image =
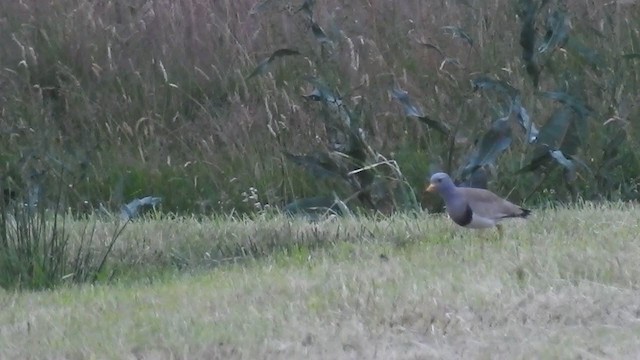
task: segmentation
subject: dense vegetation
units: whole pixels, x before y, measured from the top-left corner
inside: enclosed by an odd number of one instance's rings
[[[0,2],[0,305],[0,358],[64,357],[167,358],[345,357],[462,357],[478,354],[564,358],[589,355],[619,358],[637,354],[638,278],[637,208],[625,202],[638,199],[639,156],[636,124],[640,51],[640,13],[633,1],[521,0],[364,1],[310,0],[25,0]],[[443,218],[413,212],[421,208],[439,210],[438,200],[421,193],[426,175],[439,169],[449,172],[463,185],[487,187],[518,202],[578,202],[577,206],[537,209],[529,221],[509,225],[504,241],[492,241],[491,233],[465,232]],[[282,216],[274,210],[367,215],[315,220]],[[140,206],[161,204],[158,212],[135,221]],[[65,286],[80,283],[101,283],[97,286]],[[613,200],[596,205],[584,200]],[[13,291],[58,288],[52,291]]]
[[[577,1],[442,1],[438,2],[336,1],[171,1],[119,0],[105,1],[68,0],[4,2],[0,5],[0,155],[4,195],[37,191],[39,197],[47,199],[47,189],[61,180],[66,186],[65,205],[82,213],[101,206],[114,210],[132,198],[151,194],[163,197],[163,210],[175,212],[249,212],[286,204],[296,199],[313,198],[292,207],[327,203],[340,198],[347,206],[389,212],[426,203],[421,191],[425,175],[438,168],[451,172],[461,181],[488,178],[490,188],[516,200],[545,198],[564,200],[575,198],[635,199],[638,168],[636,131],[639,43],[637,6],[622,3],[590,4]],[[277,49],[284,49],[260,66],[255,66]]]

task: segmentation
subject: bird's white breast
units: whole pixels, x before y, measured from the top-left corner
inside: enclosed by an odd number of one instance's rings
[[[480,229],[483,228],[488,228],[496,226],[496,221],[491,219],[480,216],[474,213],[472,216],[472,221],[464,227]]]

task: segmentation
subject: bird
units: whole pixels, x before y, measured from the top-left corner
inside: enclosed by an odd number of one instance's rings
[[[498,223],[507,218],[525,218],[530,215],[531,211],[512,203],[485,189],[457,187],[448,174],[440,172],[431,176],[429,185],[425,190],[429,192],[436,192],[441,196],[445,203],[446,210],[450,218],[458,225],[467,228],[479,229],[496,227],[500,238],[502,238],[503,234],[502,226]]]

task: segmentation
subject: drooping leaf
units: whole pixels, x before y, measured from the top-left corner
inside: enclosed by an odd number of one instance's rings
[[[574,114],[570,107],[564,106],[555,110],[550,118],[540,130],[537,139],[536,144],[544,146],[548,149],[560,149],[564,152],[571,155],[575,153],[580,142],[579,138],[577,138],[577,134],[571,132],[570,130]]]
[[[313,101],[319,101],[323,102],[328,105],[333,106],[342,106],[342,101],[341,97],[336,94],[325,84],[320,80],[314,77],[305,77],[304,79],[308,82],[314,86],[314,88],[310,94],[303,96],[306,98]]]
[[[336,202],[333,196],[318,196],[308,198],[298,199],[286,205],[283,209],[283,213],[293,216],[306,216],[313,220],[318,220],[321,215],[344,215],[342,205]]]
[[[345,216],[350,216],[352,218],[353,214],[344,201],[341,200],[337,195],[335,191],[332,192],[335,206],[339,209],[339,213],[338,211],[337,214]]]
[[[516,97],[512,104],[512,111],[515,112],[519,123],[524,130],[526,134],[527,141],[530,143],[533,143],[538,139],[539,131],[536,126],[531,119],[527,111],[521,104],[520,98]]]
[[[541,129],[535,142],[536,146],[531,161],[517,172],[535,171],[541,167],[546,165],[554,158],[557,162],[560,157],[557,153],[553,154],[552,151],[559,151],[564,155],[571,156],[575,155],[578,149],[582,144],[582,136],[576,123],[578,121],[583,121],[569,105],[565,105],[555,110],[549,119]]]
[[[519,90],[511,86],[504,81],[498,80],[493,79],[486,75],[480,75],[472,80],[473,89],[474,91],[483,90],[494,90],[498,92],[507,96],[511,99],[519,95]]]
[[[509,114],[515,113],[518,122],[525,131],[528,143],[533,143],[537,138],[539,131],[531,119],[526,109],[522,106],[520,94],[519,90],[513,87],[504,81],[493,79],[486,75],[481,75],[472,80],[474,91],[483,90],[492,90],[502,95],[507,104]]]
[[[414,117],[421,117],[425,115],[411,102],[407,91],[394,87],[391,91],[392,97],[397,100],[402,104],[404,110],[405,116]]]
[[[275,51],[267,58],[262,60],[257,66],[251,74],[246,78],[247,80],[255,76],[263,74],[267,72],[269,64],[280,57],[301,55],[297,50],[291,49],[283,48]]]
[[[428,127],[438,131],[447,136],[450,134],[450,129],[444,124],[425,115],[412,103],[406,91],[395,87],[391,91],[392,97],[400,102],[403,107],[404,112],[406,117],[412,117],[416,118],[423,123]]]
[[[471,173],[466,179],[458,184],[459,187],[466,187],[473,188],[488,189],[488,176],[487,171],[485,167],[479,167]]]
[[[308,20],[313,21],[313,8],[315,4],[315,0],[304,0],[303,4],[297,9],[294,13],[302,12]]]
[[[569,34],[569,21],[565,12],[558,10],[554,10],[547,18],[545,23],[546,31],[543,44],[538,49],[539,53],[544,53],[550,50],[553,50],[558,47],[564,47],[567,41]]]
[[[575,180],[577,176],[576,166],[573,161],[569,159],[564,155],[562,151],[558,150],[554,150],[549,152],[553,159],[565,169],[565,179],[567,182],[571,182]]]
[[[574,181],[577,177],[577,168],[576,164],[582,165],[587,171],[592,172],[584,163],[579,162],[572,158],[571,158],[560,150],[551,149],[546,146],[540,145],[535,151],[531,161],[525,166],[515,173],[519,173],[535,171],[544,166],[553,165],[552,160],[563,168],[565,180],[569,183]]]
[[[535,27],[535,17],[537,8],[533,0],[523,0],[521,6],[522,6],[520,15],[522,19],[522,27],[520,35],[520,45],[523,49],[522,58],[525,64],[526,70],[533,82],[535,88],[538,87],[540,71],[535,55],[536,32]]]
[[[311,29],[313,34],[315,38],[320,44],[324,44],[333,45],[333,41],[328,37],[323,29],[316,22],[312,22],[311,25]]]
[[[582,59],[589,65],[593,67],[600,67],[604,65],[604,61],[602,57],[596,50],[589,48],[579,41],[574,38],[572,38],[567,41],[566,47],[570,52],[578,55]]]
[[[572,108],[579,116],[587,118],[592,112],[592,109],[582,101],[575,97],[564,92],[558,91],[552,92],[551,90],[546,92],[540,92],[540,95],[547,98],[555,100]]]
[[[365,133],[361,126],[363,114],[363,107],[361,102],[354,111],[349,111],[347,108],[346,111],[350,119],[350,123],[349,132],[351,147],[346,154],[353,158],[355,164],[359,166],[363,164],[372,151],[366,142]]]
[[[520,111],[521,107],[519,98],[520,96],[520,91],[503,81],[494,79],[486,75],[480,75],[472,80],[473,90],[476,91],[483,90],[488,91],[486,90],[494,91],[501,96],[503,103],[503,108],[501,111],[502,114],[511,113],[515,111]]]
[[[450,57],[445,57],[442,61],[439,67],[440,71],[441,70],[443,69],[445,65],[451,64],[455,65],[459,67],[465,67],[460,63],[459,59]]]
[[[438,131],[443,134],[443,135],[448,136],[450,135],[451,131],[448,126],[441,122],[437,120],[431,118],[427,116],[423,116],[421,117],[417,117],[418,120],[423,123],[428,127]]]
[[[547,165],[552,160],[548,147],[543,145],[536,147],[530,160],[528,164],[524,166],[515,173],[517,174],[535,171],[542,167]]]
[[[352,124],[352,113],[347,105],[343,103],[342,98],[318,78],[308,76],[304,79],[315,87],[312,92],[303,96],[309,100],[321,102],[325,105],[323,120],[329,144],[331,149],[342,153],[351,154],[354,150],[354,146],[360,146],[356,143],[361,140],[357,138],[362,136],[357,125]]]
[[[295,164],[302,167],[312,176],[320,180],[327,178],[340,178],[344,179],[345,175],[345,171],[327,154],[323,152],[319,152],[311,155],[295,155],[285,151],[282,151],[286,158]]]
[[[508,122],[508,118],[503,118],[494,121],[491,127],[482,137],[478,143],[469,161],[465,166],[462,172],[462,177],[465,178],[484,165],[493,164],[499,155],[507,149],[511,143],[511,128]]]
[[[444,52],[440,49],[440,47],[434,44],[418,41],[418,43],[429,49],[436,51],[440,56],[445,57],[445,56]]]
[[[473,40],[464,30],[459,27],[455,26],[444,26],[440,28],[447,33],[451,34],[453,38],[460,38],[464,40],[468,43],[468,45],[472,47],[474,45],[474,41]]]
[[[137,217],[140,211],[144,207],[154,207],[162,201],[162,198],[158,197],[148,196],[147,197],[135,199],[127,204],[122,206],[120,215],[123,220],[129,220]]]

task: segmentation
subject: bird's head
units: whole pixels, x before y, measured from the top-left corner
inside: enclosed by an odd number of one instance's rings
[[[455,188],[455,185],[451,179],[450,176],[445,173],[440,172],[431,176],[429,185],[426,189],[426,191],[431,192],[438,192],[440,193],[447,192]]]

